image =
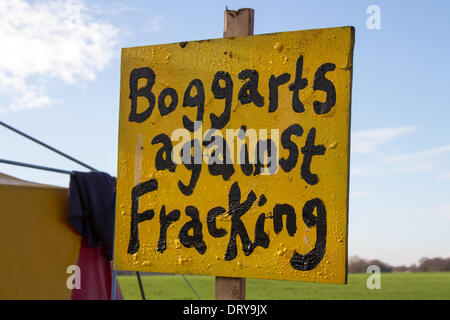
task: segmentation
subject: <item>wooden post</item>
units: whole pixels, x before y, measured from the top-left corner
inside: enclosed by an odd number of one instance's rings
[[[219,277],[215,277],[215,300],[246,300],[246,279],[244,278]]]
[[[254,29],[254,10],[249,8],[243,8],[245,9],[233,10],[225,9],[224,20],[224,27],[223,38],[229,38],[243,36],[253,35]],[[215,300],[246,300],[246,278],[216,277],[215,280]]]
[[[243,8],[245,9],[233,10],[225,10],[224,21],[224,28],[223,37],[226,38],[253,35],[254,31],[254,10],[249,8]]]

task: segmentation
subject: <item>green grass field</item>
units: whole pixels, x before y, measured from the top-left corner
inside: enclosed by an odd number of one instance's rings
[[[450,272],[428,273],[381,273],[381,289],[369,290],[365,285],[370,274],[349,274],[347,285],[339,285],[308,283],[272,280],[247,279],[247,299],[280,300],[336,299],[353,300],[386,299],[412,300],[417,299],[450,299]],[[170,276],[141,276],[146,294],[148,300],[176,300],[197,299],[188,285],[180,275]],[[214,277],[204,276],[186,276],[203,301],[214,299]],[[120,287],[125,299],[141,299],[139,288],[136,276],[119,276]]]

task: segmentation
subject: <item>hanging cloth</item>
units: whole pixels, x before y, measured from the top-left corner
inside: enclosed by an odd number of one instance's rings
[[[116,179],[106,173],[97,171],[87,172],[79,172],[75,171],[71,175],[69,190],[68,213],[68,220],[81,236],[87,239],[88,247],[94,248],[101,244],[105,248],[107,260],[111,261],[113,257],[114,231],[115,207],[115,193]]]
[[[81,288],[72,290],[72,300],[109,300],[111,296],[111,287],[113,275],[112,262],[113,256],[115,211],[116,179],[106,173],[97,171],[87,172],[79,172],[75,171],[71,175],[69,188],[68,211],[68,219],[70,223],[83,238],[80,249],[78,260],[78,265],[81,271]],[[116,286],[115,300],[123,299],[117,280],[113,279]]]

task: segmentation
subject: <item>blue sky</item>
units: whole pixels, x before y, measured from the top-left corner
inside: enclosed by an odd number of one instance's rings
[[[352,137],[349,227],[349,255],[358,255],[365,258],[378,258],[395,265],[415,263],[422,257],[450,256],[450,103],[448,98],[450,83],[449,1],[350,1],[177,1],[48,1],[2,0],[0,4],[0,37],[3,43],[0,53],[0,119],[101,170],[116,176],[118,127],[120,48],[222,37],[224,9],[255,8],[255,34],[352,25],[356,28],[352,107]],[[0,127],[0,158],[26,162],[70,170],[84,169]],[[0,164],[0,172],[39,182],[67,186],[68,176]],[[369,17],[365,10],[371,5],[377,5],[381,11],[381,30],[369,30],[365,22]]]

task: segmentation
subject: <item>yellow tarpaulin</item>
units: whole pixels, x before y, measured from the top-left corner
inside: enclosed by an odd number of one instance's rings
[[[81,238],[67,222],[67,211],[68,189],[24,181],[4,174],[0,174],[0,273],[1,277],[0,286],[0,299],[70,299],[73,292],[66,287],[67,278],[71,275],[66,273],[67,267],[71,265],[76,265],[80,248]]]

